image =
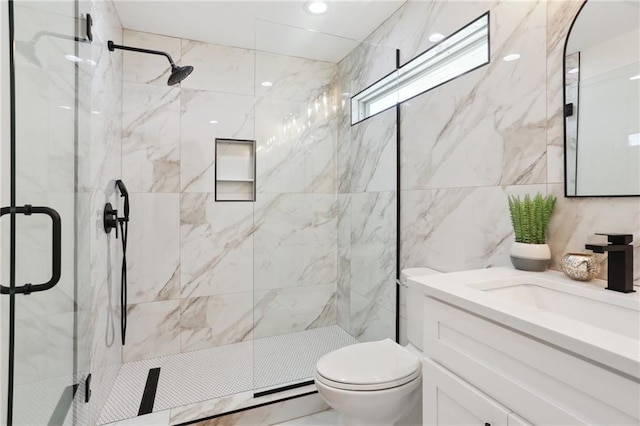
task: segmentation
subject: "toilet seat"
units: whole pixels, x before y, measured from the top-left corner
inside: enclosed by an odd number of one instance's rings
[[[324,356],[319,360],[316,366],[316,379],[329,387],[347,390],[381,390],[401,386],[414,380],[421,376],[421,363],[418,357],[390,339],[386,339],[381,341],[356,344],[339,349]]]

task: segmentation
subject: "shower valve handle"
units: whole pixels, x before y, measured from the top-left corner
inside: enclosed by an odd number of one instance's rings
[[[111,230],[115,228],[116,236],[116,240],[118,237],[118,224],[117,209],[114,209],[111,203],[106,203],[103,212],[103,226],[106,233],[109,234]]]

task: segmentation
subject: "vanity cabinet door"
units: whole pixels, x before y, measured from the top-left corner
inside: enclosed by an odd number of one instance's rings
[[[424,425],[446,425],[508,426],[509,411],[477,389],[429,359],[423,358],[423,413]]]

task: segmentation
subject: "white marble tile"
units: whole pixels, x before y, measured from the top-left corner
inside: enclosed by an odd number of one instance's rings
[[[89,407],[89,418],[77,422],[95,424],[99,413],[107,398],[117,375],[122,360],[121,345],[116,333],[119,315],[119,288],[118,273],[121,263],[119,242],[109,238],[100,227],[101,212],[106,198],[119,207],[118,196],[112,193],[114,178],[121,176],[122,104],[122,77],[123,73],[122,52],[108,52],[106,40],[112,40],[118,44],[122,42],[122,27],[112,2],[82,3],[80,7],[89,7],[93,20],[93,41],[90,46],[80,46],[80,57],[91,59],[79,65],[91,75],[91,79],[81,78],[81,84],[90,84],[90,105],[85,106],[85,116],[80,116],[81,123],[90,123],[89,135],[80,133],[78,137],[77,183],[79,188],[92,188],[88,194],[90,200],[83,201],[78,211],[86,213],[86,217],[78,226],[81,231],[78,238],[78,285],[81,299],[78,303],[82,312],[82,306],[89,305],[87,316],[80,315],[77,323],[86,328],[87,335],[78,343],[78,347],[90,347],[89,354],[79,351],[80,365],[89,362],[89,368],[78,367],[81,373],[92,372],[92,398]],[[88,89],[82,87],[83,94]]]
[[[401,268],[421,266],[428,267],[447,272],[510,265],[509,252],[513,238],[513,233],[508,210],[507,193],[527,193],[533,195],[538,192],[545,193],[545,185],[519,186],[509,187],[507,192],[501,187],[466,188],[417,191],[402,191],[402,226],[401,233],[402,243]]]
[[[351,230],[350,283],[351,293],[356,292],[390,311],[395,312],[396,300],[396,198],[395,192],[371,193],[365,193],[351,194]]]
[[[181,277],[182,297],[188,297],[246,292],[253,290],[253,272],[254,246],[253,239],[254,219],[252,203],[227,203],[215,202],[213,194],[186,194],[182,195],[181,206],[180,230],[181,239]]]
[[[324,115],[311,124],[311,130],[304,140],[305,145],[304,162],[304,184],[305,192],[310,193],[335,193],[337,189],[337,135],[335,117],[332,111],[332,107],[328,105]],[[327,95],[331,100],[336,97],[331,93]]]
[[[528,2],[504,2],[493,8],[491,16],[492,63],[409,101],[403,108],[403,129],[402,180],[404,189],[444,188],[486,185],[503,185],[541,183],[546,180],[546,94],[544,90],[545,71],[544,26],[546,9],[544,3]],[[502,62],[502,57],[511,52],[524,52],[518,61]]]
[[[133,192],[178,192],[180,188],[180,124],[179,89],[163,86],[146,85],[134,83],[123,83],[123,111],[122,174],[129,190]]]
[[[343,81],[342,92],[349,97],[353,96],[392,72],[396,70],[396,48],[389,45],[378,44],[374,41],[370,42],[367,40],[362,43],[341,61],[338,67],[343,69],[340,73]]]
[[[165,301],[127,305],[127,338],[122,354],[123,362],[129,362],[172,354],[180,353],[180,329],[179,325],[180,311],[180,300],[170,300]]]
[[[588,238],[597,233],[628,233],[633,235],[634,255],[634,278],[635,284],[640,283],[640,204],[637,198],[564,198],[564,184],[548,184],[549,193],[557,197],[556,207],[549,226],[548,239],[552,254],[551,269],[560,270],[559,262],[563,255],[569,252],[580,252],[585,251],[584,245],[588,242]],[[607,264],[606,255],[596,255],[600,261],[601,267],[600,278],[607,279]]]
[[[400,8],[373,33],[366,41],[370,43],[399,48],[402,65],[436,44],[428,39],[432,33],[438,33],[449,36],[477,18],[492,8],[498,2],[494,0],[485,0],[481,1],[429,2],[417,1],[408,1]]]
[[[222,413],[231,411],[245,407],[253,398],[253,391],[243,392],[224,397],[176,407],[171,409],[170,425],[175,425],[194,420],[205,418]]]
[[[126,51],[122,51],[123,59],[123,71],[122,78],[124,82],[139,83],[166,86],[170,73],[171,67],[167,58],[163,56],[157,55]],[[128,30],[123,30],[122,45],[153,50],[163,51],[169,54],[177,65],[182,65],[181,54],[181,40],[177,38],[143,32]]]
[[[255,325],[254,334],[255,338],[265,337],[336,324],[336,287],[334,282],[333,284],[286,288],[263,291],[255,291],[254,319]]]
[[[181,157],[181,191],[186,192],[214,192],[215,138],[241,139],[254,140],[254,132],[253,97],[249,96],[205,91],[197,91],[182,88],[181,93],[181,133],[180,137]]]
[[[544,139],[544,104],[532,105],[526,101],[511,106],[512,101],[505,100],[505,107],[498,106],[483,94],[474,90],[473,72],[440,88],[412,100],[402,107],[402,127],[403,143],[401,180],[403,189],[449,188],[487,185],[541,183],[546,179],[546,155]],[[517,114],[523,114],[520,118],[516,118]]]
[[[547,183],[560,183],[564,182],[564,146],[547,145]]]
[[[318,76],[308,75],[306,79],[291,70],[292,83],[298,80],[305,80],[306,89],[297,95],[288,92],[279,94],[278,90],[271,87],[274,91],[256,99],[256,122],[257,156],[258,192],[299,192],[334,193],[337,184],[336,169],[337,136],[335,119],[337,108],[337,97],[334,80],[323,81],[322,73]],[[282,67],[295,58],[268,55],[260,58],[263,66]],[[311,73],[303,66],[299,73]],[[279,74],[284,78],[284,69],[280,69]],[[296,89],[296,93],[303,89]]]
[[[351,126],[347,124],[343,126],[345,119],[349,120],[349,110],[341,112],[340,121],[338,132],[337,153],[337,172],[336,172],[338,181],[337,186],[338,193],[351,193],[352,161],[352,145]],[[344,99],[340,102],[344,102]]]
[[[74,171],[75,149],[73,133],[74,121],[74,95],[73,74],[54,72],[38,68],[18,67],[16,81],[16,92],[20,94],[16,100],[16,138],[18,142],[16,146],[16,187],[18,191],[43,191],[72,192],[74,188]]]
[[[106,424],[103,426],[169,426],[170,410],[163,410],[165,411],[156,412],[145,415],[135,417],[125,420],[120,421],[113,423]]]
[[[130,209],[129,235],[127,251],[128,283],[128,303],[132,304],[180,298],[180,194],[151,194],[131,193],[130,198]],[[114,240],[112,244],[120,244],[120,240]]]
[[[220,417],[202,422],[198,425],[205,426],[226,426],[235,425],[239,426],[270,425],[313,413],[326,410],[328,407],[321,398],[316,394],[311,395],[280,402]]]
[[[313,129],[307,126],[308,108],[305,102],[258,98],[256,102],[255,123],[257,146],[256,170],[257,174],[257,192],[263,193],[304,192],[305,182],[305,141],[310,137]]]
[[[395,340],[395,325],[396,317],[395,313],[375,303],[375,301],[368,299],[352,291],[350,301],[351,317],[350,334],[360,342],[374,341],[389,338]]]
[[[259,97],[303,101],[317,98],[320,94],[328,89],[335,77],[337,65],[331,63],[275,54],[256,52],[255,63],[255,95]],[[268,81],[273,85],[265,87],[261,84]]]
[[[188,40],[182,40],[182,65],[190,65],[194,67],[193,73],[181,83],[181,87],[189,89],[195,89],[249,95],[254,95],[254,81],[255,51]]]
[[[48,380],[61,376],[73,376],[74,368],[71,349],[74,341],[74,317],[73,310],[55,314],[49,314],[16,320],[16,327],[15,352],[16,356],[15,371],[15,385],[26,385]],[[41,397],[48,399],[59,399],[61,388],[53,388],[42,392]],[[21,301],[16,304],[16,311],[23,309],[29,301]],[[36,327],[32,324],[41,324]]]
[[[346,330],[350,330],[350,302],[351,280],[351,198],[352,194],[338,194],[338,227],[337,244],[338,248],[337,281],[337,320],[339,326]]]
[[[337,204],[336,195],[326,194],[262,194],[255,203],[254,266],[254,285],[257,290],[307,286],[331,283],[335,285],[337,274]]]
[[[253,292],[189,298],[181,300],[180,328],[181,344],[181,351],[189,351],[213,346],[224,345],[250,339],[253,326]]]
[[[392,191],[396,189],[396,178],[397,174],[396,161],[397,150],[396,139],[396,109],[391,109],[378,115],[353,126],[351,132],[351,143],[350,168],[351,192]]]
[[[341,424],[340,414],[336,411],[332,409],[321,411],[321,412],[298,418],[281,423],[274,424],[273,426],[310,426],[333,425],[333,426]]]
[[[315,385],[311,385],[303,387],[255,398],[253,397],[254,391],[243,392],[220,398],[200,402],[183,406],[179,406],[171,409],[171,415],[170,424],[175,425],[194,420],[206,418],[221,413],[228,412],[254,405],[266,403],[278,399],[285,398],[316,390]]]

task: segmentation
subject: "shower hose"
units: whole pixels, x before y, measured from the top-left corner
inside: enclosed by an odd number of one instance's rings
[[[128,219],[119,220],[121,235],[123,252],[121,276],[121,333],[122,345],[125,345],[127,322],[127,270],[126,255],[128,231]]]

